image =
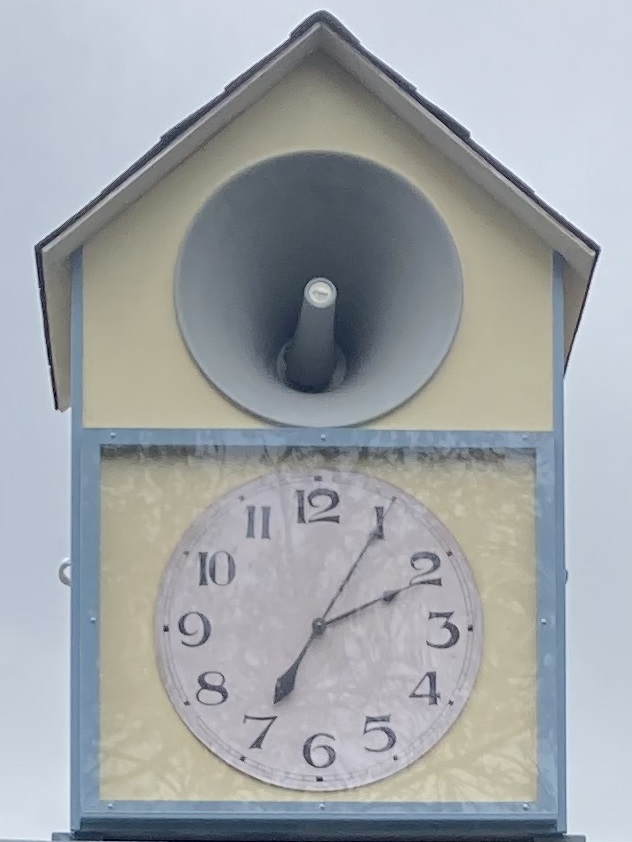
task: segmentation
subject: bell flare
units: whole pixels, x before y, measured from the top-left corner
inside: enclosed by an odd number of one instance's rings
[[[457,249],[447,226],[429,199],[414,185],[396,173],[368,159],[351,155],[317,151],[285,154],[263,160],[236,174],[210,195],[193,220],[182,241],[174,279],[174,303],[181,336],[193,360],[213,388],[248,413],[268,422],[290,427],[339,427],[363,424],[388,413],[415,395],[436,373],[451,348],[459,326],[463,296],[461,267]]]

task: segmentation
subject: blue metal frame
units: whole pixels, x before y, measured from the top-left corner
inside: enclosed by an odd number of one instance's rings
[[[132,838],[148,835],[176,838],[183,833],[220,839],[280,839],[298,835],[305,839],[334,839],[353,836],[400,838],[439,837],[450,833],[499,835],[552,833],[565,831],[564,593],[565,583],[563,552],[563,431],[562,427],[563,327],[562,260],[554,258],[554,432],[504,432],[384,431],[349,429],[263,429],[259,430],[159,429],[86,429],[81,426],[82,389],[81,376],[82,322],[81,293],[81,254],[73,256],[72,383],[73,412],[72,735],[72,829],[76,835],[93,833]],[[432,449],[487,448],[534,452],[536,464],[538,723],[538,790],[535,802],[465,803],[394,803],[314,802],[289,804],[285,802],[103,802],[99,796],[99,634],[100,463],[103,446],[177,446],[238,448],[304,446]]]
[[[81,606],[80,602],[81,590],[81,537],[80,533],[81,515],[80,505],[82,476],[81,463],[81,450],[83,419],[83,374],[82,370],[83,334],[83,278],[82,251],[78,250],[71,257],[71,407],[71,575],[71,680],[70,697],[71,719],[70,770],[71,774],[70,799],[71,828],[79,828],[81,813],[80,790],[81,767],[80,737],[79,730],[80,726],[82,697],[80,682],[82,672],[79,661],[82,648],[80,630]]]
[[[566,752],[566,597],[565,525],[564,410],[564,374],[566,359],[564,323],[564,288],[565,260],[561,254],[554,252],[552,271],[553,317],[553,407],[556,539],[554,568],[556,577],[556,603],[555,608],[557,699],[557,754],[558,830],[567,832]]]

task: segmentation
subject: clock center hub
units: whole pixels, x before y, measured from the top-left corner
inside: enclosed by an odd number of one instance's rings
[[[327,623],[324,619],[320,618],[315,618],[312,623],[312,629],[314,634],[318,636],[323,635],[327,627]]]

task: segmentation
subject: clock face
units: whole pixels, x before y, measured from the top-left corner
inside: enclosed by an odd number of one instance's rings
[[[479,598],[468,563],[452,535],[426,507],[396,486],[353,471],[324,471],[314,474],[274,473],[239,487],[201,513],[186,532],[168,562],[157,601],[155,631],[157,658],[162,680],[174,708],[191,731],[208,749],[242,772],[269,783],[292,789],[322,791],[343,790],[380,780],[419,760],[439,741],[460,715],[472,690],[481,657],[483,633]]]

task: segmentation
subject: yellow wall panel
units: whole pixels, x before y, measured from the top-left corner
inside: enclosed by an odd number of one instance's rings
[[[190,357],[177,328],[173,300],[173,274],[179,246],[193,218],[210,194],[240,170],[272,155],[309,150],[328,150],[365,156],[401,174],[426,194],[451,229],[463,266],[465,294],[461,326],[450,354],[431,382],[407,404],[371,425],[378,428],[505,430],[550,430],[552,426],[552,360],[551,250],[328,59],[313,57],[198,151],[86,244],[84,251],[84,424],[89,427],[261,427],[265,424],[230,404],[208,383]]]
[[[103,800],[145,800],[380,801],[532,801],[536,795],[537,768],[536,605],[534,463],[532,456],[433,458],[421,463],[391,453],[357,463],[348,455],[301,453],[259,460],[247,456],[200,453],[175,448],[149,451],[134,449],[105,456],[102,462],[100,621],[100,789]],[[201,510],[237,485],[274,470],[313,471],[322,467],[353,468],[395,484],[427,505],[454,535],[469,561],[482,602],[484,637],[482,665],[469,703],[447,735],[423,758],[386,780],[346,792],[304,793],[264,784],[238,771],[213,755],[191,734],[172,707],[161,683],[154,655],[153,611],[161,577],[169,556],[184,530]]]

